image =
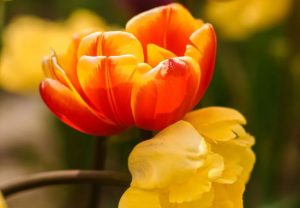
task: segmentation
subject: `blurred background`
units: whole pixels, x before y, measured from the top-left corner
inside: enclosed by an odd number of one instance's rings
[[[255,168],[245,194],[245,208],[300,208],[300,37],[300,0],[188,0],[180,2],[190,9],[194,16],[214,24],[218,38],[218,53],[214,77],[205,98],[200,102],[199,107],[217,105],[235,108],[244,114],[248,121],[247,130],[256,136],[255,150],[257,157]],[[32,0],[20,1],[16,0],[8,1],[0,0],[0,32],[1,40],[0,47],[0,184],[10,179],[42,171],[62,169],[92,169],[94,157],[95,138],[81,134],[63,124],[50,113],[39,97],[38,86],[43,74],[40,60],[54,48],[58,53],[65,50],[73,33],[89,28],[100,30],[113,30],[124,27],[126,21],[136,13],[155,6],[172,2],[171,0],[100,0],[44,1]],[[58,208],[71,207],[86,208],[90,197],[90,185],[73,185],[45,188],[24,192],[8,199],[9,208],[39,208]],[[107,155],[105,162],[106,169],[127,171],[127,156],[134,145],[138,143],[139,132],[133,128],[119,135],[109,138],[106,143]],[[118,200],[124,190],[120,188],[104,187],[100,203],[104,207],[117,207]]]

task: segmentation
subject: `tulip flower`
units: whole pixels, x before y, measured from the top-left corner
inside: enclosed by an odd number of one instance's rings
[[[169,81],[165,87],[160,77],[154,77],[150,74],[146,74],[144,79],[134,86],[132,106],[137,126],[147,129],[151,129],[154,124],[159,125],[153,130],[159,130],[180,119],[197,104],[204,94],[209,84],[212,77],[215,62],[216,50],[216,39],[213,27],[209,24],[205,24],[201,21],[193,18],[189,12],[179,4],[171,4],[156,8],[140,14],[132,18],[126,25],[126,31],[134,34],[142,44],[146,63],[153,67],[165,60],[176,60],[176,57],[191,57],[200,65],[200,71],[193,69],[199,78],[199,85],[197,80],[193,82],[183,76],[180,71],[184,71],[178,68],[175,70],[161,68],[161,74],[174,73],[174,80]]]
[[[185,8],[178,4],[172,4],[156,8],[136,16],[127,23],[125,32],[118,31],[112,32],[82,34],[74,38],[73,42],[66,53],[62,55],[54,54],[44,61],[44,66],[49,78],[43,81],[40,88],[41,95],[47,105],[62,121],[76,129],[85,133],[95,135],[110,135],[121,131],[131,126],[135,126],[149,130],[160,130],[180,119],[198,103],[208,86],[213,72],[216,49],[216,40],[214,30],[210,24],[205,24],[193,18]]]
[[[0,59],[0,87],[5,90],[13,93],[22,94],[29,94],[37,91],[41,79],[45,78],[43,71],[41,69],[41,59],[48,54],[51,47],[56,49],[57,53],[63,53],[68,45],[70,39],[73,33],[80,32],[84,30],[96,30],[100,31],[108,28],[101,18],[94,14],[86,10],[77,10],[72,13],[70,17],[66,21],[60,22],[49,21],[44,19],[32,16],[21,16],[14,19],[12,21],[4,30],[3,37],[3,46]]]
[[[131,186],[123,195],[119,203],[119,208],[137,208],[142,206],[144,208],[194,208],[198,207],[205,208],[239,208],[243,207],[243,193],[253,167],[255,160],[255,156],[251,148],[254,143],[254,138],[246,132],[242,126],[246,122],[244,117],[238,112],[232,109],[217,107],[211,107],[198,110],[187,114],[184,120],[179,121],[171,125],[160,132],[153,138],[142,142],[137,145],[130,154],[128,163],[132,178]]]

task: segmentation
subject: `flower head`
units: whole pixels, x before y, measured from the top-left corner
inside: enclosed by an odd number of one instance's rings
[[[255,156],[251,149],[254,142],[253,137],[246,133],[241,125],[246,123],[244,117],[236,111],[231,109],[216,107],[212,107],[195,111],[188,114],[184,119],[186,121],[179,121],[163,130],[154,137],[139,144],[135,147],[130,155],[128,164],[132,177],[131,187],[125,192],[120,201],[119,208],[136,208],[143,204],[143,208],[149,207],[160,208],[188,208],[199,207],[210,208],[217,207],[228,208],[232,207],[236,208],[243,207],[243,203],[242,196],[255,160]]]
[[[149,130],[160,130],[180,119],[199,102],[209,84],[212,74],[215,60],[216,42],[214,30],[210,24],[205,24],[193,18],[185,8],[178,4],[171,4],[150,10],[135,17],[127,23],[125,32],[118,31],[99,33],[101,32],[83,34],[75,37],[67,52],[62,55],[54,54],[44,61],[44,66],[49,78],[43,81],[41,85],[41,94],[48,107],[62,120],[69,125],[85,133],[97,135],[108,135],[119,132],[132,125]]]

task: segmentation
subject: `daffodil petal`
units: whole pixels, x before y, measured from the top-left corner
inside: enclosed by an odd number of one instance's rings
[[[126,191],[122,196],[120,200],[118,208],[163,208],[160,203],[160,200],[158,192],[154,191],[149,191],[131,187],[130,188],[126,190]]]
[[[204,108],[197,110],[193,111],[187,114],[186,115],[184,119],[185,120],[189,122],[196,128],[199,126],[209,125],[210,124],[225,121],[235,121],[240,124],[246,124],[246,120],[242,114],[241,114],[237,111],[233,109],[224,107],[206,107],[208,108]]]
[[[129,169],[132,175],[132,186],[147,189],[163,188],[172,185],[170,184],[182,183],[186,178],[195,173],[200,166],[203,165],[204,156],[207,152],[207,147],[204,140],[188,122],[180,121],[163,130],[152,139],[147,140],[139,144],[134,148],[129,157]]]
[[[223,174],[219,179],[218,177],[217,182],[222,183],[231,184],[235,182],[240,178],[246,183],[249,177],[249,175],[253,167],[255,161],[255,157],[253,151],[248,147],[242,146],[230,141],[231,142],[216,143],[218,144],[211,143],[211,151],[221,155],[224,159],[225,168],[224,169]],[[235,139],[239,141],[239,138]]]
[[[169,188],[169,201],[172,203],[178,203],[194,201],[199,200],[207,192],[211,191],[212,182],[222,174],[224,167],[224,163],[223,159],[220,155],[216,154],[210,153],[207,157],[204,165],[198,169],[197,173],[193,175],[187,180],[180,184],[175,184]]]
[[[234,121],[228,121],[226,122],[220,122],[209,125],[202,126],[197,129],[202,135],[208,139],[212,140],[216,142],[223,141],[228,141],[236,138],[240,136],[238,133],[242,134],[243,135],[247,133],[243,130],[243,133],[241,129],[243,129],[240,124],[239,124]]]
[[[172,203],[170,204],[175,206],[174,207],[170,206],[170,208],[212,208],[212,206],[214,198],[214,192],[212,188],[209,192],[205,192],[200,199],[188,202],[181,203],[177,204],[172,204]]]
[[[221,208],[219,207],[226,208],[243,208],[243,195],[245,188],[245,187],[244,183],[238,182],[234,183],[236,184],[217,184],[219,183],[214,184],[214,194],[215,192],[214,202],[212,208]]]

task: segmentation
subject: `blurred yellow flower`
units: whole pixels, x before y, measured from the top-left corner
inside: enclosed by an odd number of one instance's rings
[[[7,206],[4,198],[1,192],[0,193],[0,208],[7,208]]]
[[[277,24],[284,20],[288,15],[292,5],[293,0],[241,0],[219,1],[215,1],[209,0],[204,8],[204,12],[207,20],[213,23],[215,27],[219,28],[220,34],[229,39],[244,39],[250,36],[257,31],[263,30],[267,28]]]
[[[254,138],[245,131],[242,126],[246,122],[243,116],[235,110],[226,108],[216,107],[211,107],[198,110],[187,114],[184,120],[178,122],[168,127],[159,133],[153,138],[145,141],[139,144],[134,148],[129,157],[129,169],[132,175],[132,181],[131,186],[123,195],[119,203],[119,208],[221,208],[239,208],[243,207],[243,193],[253,167],[255,160],[255,156],[251,148],[254,143]]]
[[[80,32],[87,30],[93,30],[102,31],[106,29],[105,23],[98,17],[94,14],[86,10],[78,10],[73,13],[67,21],[63,22],[53,22],[32,16],[24,16],[16,18],[4,31],[3,38],[3,48],[0,60],[0,86],[5,90],[17,93],[25,93],[39,90],[38,89],[39,83],[43,78],[44,74],[41,68],[41,61],[45,55],[49,54],[51,47],[55,48],[57,53],[63,53],[69,44],[69,40],[73,33]]]

